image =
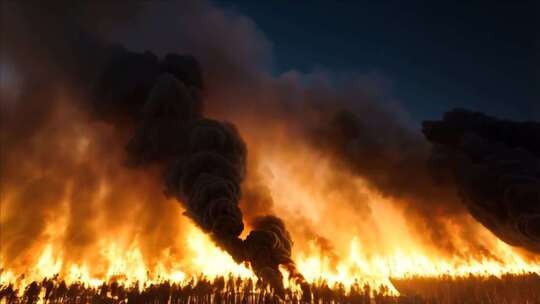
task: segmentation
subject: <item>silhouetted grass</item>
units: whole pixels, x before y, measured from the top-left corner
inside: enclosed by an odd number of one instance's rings
[[[289,303],[311,303],[315,304],[346,303],[372,304],[387,303],[509,303],[540,303],[540,276],[536,274],[524,274],[522,275],[506,275],[500,278],[475,276],[457,277],[444,276],[436,278],[416,277],[405,279],[392,279],[393,284],[400,292],[401,296],[393,296],[385,286],[374,288],[368,285],[353,284],[349,289],[342,284],[329,284],[323,280],[310,284],[308,292],[287,289],[284,295],[278,296],[265,284],[248,279],[242,279],[234,277],[219,277],[212,280],[202,277],[181,283],[173,283],[166,281],[141,287],[137,284],[126,286],[117,282],[110,282],[95,288],[86,286],[81,283],[67,284],[57,277],[47,279],[27,285],[24,290],[18,290],[12,285],[0,285],[0,303],[64,303],[68,304],[99,303],[206,304],[212,303],[235,304],[260,304],[284,302]]]

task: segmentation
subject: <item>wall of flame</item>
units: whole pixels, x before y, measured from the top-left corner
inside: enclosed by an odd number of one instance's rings
[[[231,274],[243,277],[254,277],[248,265],[238,265],[185,217],[179,204],[164,198],[154,172],[140,174],[122,165],[123,145],[110,145],[113,132],[108,125],[93,121],[67,101],[75,97],[64,95],[51,118],[38,133],[10,152],[5,158],[0,215],[0,283],[14,282],[21,284],[58,274],[68,281],[82,281],[92,286],[112,280],[140,284],[163,280],[183,281],[202,274],[211,277]],[[455,244],[462,244],[457,251],[446,252],[423,235],[422,227],[402,209],[403,205],[370,188],[362,178],[336,170],[331,161],[301,140],[292,140],[286,128],[278,124],[270,126],[230,116],[236,121],[250,148],[250,183],[256,182],[264,184],[272,201],[262,209],[270,209],[284,218],[295,242],[293,255],[299,269],[309,281],[324,279],[349,285],[356,281],[391,286],[390,277],[452,275],[456,276],[540,272],[540,258],[506,245],[467,215],[449,217],[445,224],[452,234],[447,236]],[[242,206],[249,222],[252,201],[243,201]],[[35,184],[51,185],[52,180],[57,187],[55,194],[49,194],[50,189]],[[475,247],[464,237],[477,239]],[[34,224],[43,226],[42,230],[32,228]]]

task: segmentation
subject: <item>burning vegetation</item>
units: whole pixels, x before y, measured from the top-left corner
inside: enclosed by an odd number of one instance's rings
[[[340,86],[332,85],[319,75],[303,75],[293,72],[275,78],[263,70],[265,40],[250,23],[202,1],[187,1],[182,8],[163,6],[158,16],[176,9],[181,18],[175,19],[181,53],[135,51],[109,42],[105,34],[120,23],[137,24],[138,13],[111,5],[52,4],[48,14],[42,14],[43,6],[9,3],[2,12],[5,55],[2,60],[13,68],[8,80],[2,80],[1,142],[0,267],[1,298],[8,302],[89,302],[93,301],[181,303],[218,302],[267,303],[279,300],[310,302],[404,303],[457,302],[517,303],[538,301],[538,279],[540,260],[538,255],[540,203],[539,124],[503,121],[463,110],[449,112],[441,121],[424,123],[424,135],[413,127],[378,84],[362,78]]]
[[[211,280],[202,276],[183,282],[162,281],[145,285],[141,288],[138,284],[127,286],[116,282],[104,283],[98,286],[89,286],[79,282],[68,284],[56,277],[29,284],[24,290],[19,290],[10,285],[0,287],[0,301],[11,303],[167,303],[175,304],[184,303],[280,303],[284,302],[295,303],[356,303],[360,304],[421,303],[535,303],[540,301],[540,293],[537,287],[540,282],[540,276],[533,274],[528,275],[506,275],[501,278],[472,276],[461,278],[446,276],[435,278],[418,277],[394,281],[402,291],[402,295],[394,295],[385,285],[374,289],[368,284],[362,285],[356,282],[348,288],[341,283],[330,284],[322,279],[309,284],[303,291],[293,288],[287,288],[281,295],[259,281],[231,276],[215,278]]]

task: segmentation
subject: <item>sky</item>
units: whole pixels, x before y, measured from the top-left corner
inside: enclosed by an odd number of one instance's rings
[[[219,6],[239,12],[251,18],[272,43],[273,57],[273,73],[278,74],[291,70],[295,70],[307,73],[322,70],[336,77],[358,74],[377,75],[389,83],[393,94],[416,121],[438,117],[451,108],[460,107],[484,112],[504,118],[519,120],[540,120],[540,91],[538,33],[538,6],[532,1],[507,1],[500,3],[496,1],[464,1],[459,4],[449,1],[444,4],[439,1],[324,1],[320,0],[302,1],[290,1],[214,0]]]

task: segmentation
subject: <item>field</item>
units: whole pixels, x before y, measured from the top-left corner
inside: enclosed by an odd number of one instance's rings
[[[80,283],[67,284],[58,278],[45,279],[39,282],[32,282],[19,290],[13,285],[0,285],[0,303],[70,303],[74,304],[89,303],[156,303],[207,304],[211,303],[244,304],[255,303],[259,304],[284,302],[289,303],[368,303],[372,304],[387,303],[517,303],[540,303],[540,276],[536,274],[524,274],[522,275],[506,275],[500,278],[471,276],[457,278],[446,276],[435,278],[425,278],[419,277],[404,279],[393,279],[392,283],[399,290],[400,296],[392,295],[388,288],[383,287],[373,288],[367,285],[353,284],[349,289],[341,284],[331,284],[321,281],[309,285],[309,291],[303,293],[298,289],[287,289],[284,295],[278,296],[265,286],[250,280],[228,277],[221,277],[211,280],[202,277],[182,283],[161,282],[140,287],[136,284],[128,286],[113,282],[96,287],[90,287]]]

